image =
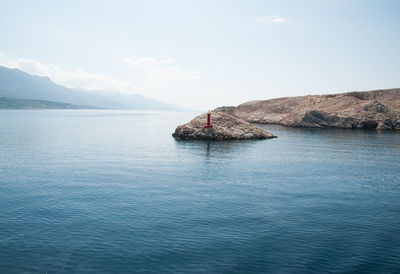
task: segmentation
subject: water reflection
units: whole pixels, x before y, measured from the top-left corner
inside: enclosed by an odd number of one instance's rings
[[[383,131],[356,129],[331,129],[309,128],[292,128],[275,125],[257,125],[277,136],[279,138],[266,140],[228,141],[203,141],[195,140],[175,141],[176,153],[180,155],[203,157],[207,159],[214,158],[238,158],[245,154],[247,158],[256,156],[261,154],[278,156],[283,155],[290,158],[295,157],[296,153],[301,152],[304,158],[308,155],[314,159],[316,152],[329,154],[333,151],[339,152],[339,155],[335,154],[331,157],[349,158],[353,158],[357,155],[368,155],[378,153],[382,149],[390,149],[398,150],[400,147],[400,138],[394,138],[400,136],[400,132],[392,131]]]
[[[216,141],[202,141],[187,140],[183,141],[175,141],[176,148],[184,153],[189,153],[199,155],[203,155],[207,158],[212,157],[216,157],[220,156],[225,157],[231,153],[238,145],[232,142]]]
[[[400,131],[382,130],[358,129],[312,128],[301,128],[285,127],[278,125],[270,125],[258,124],[257,126],[278,136],[279,141],[285,140],[295,144],[300,144],[304,142],[309,144],[309,141],[315,139],[314,146],[334,146],[335,149],[346,149],[351,150],[357,147],[366,146],[363,148],[368,148],[367,143],[373,142],[375,147],[387,146],[389,145],[397,149],[400,147],[400,143],[396,137],[400,137]],[[387,140],[393,140],[390,142]]]
[[[210,155],[210,142],[207,142],[206,153],[205,157],[206,156],[207,159]]]
[[[266,140],[238,141],[207,141],[187,140],[183,141],[179,140],[175,141],[175,145],[179,153],[187,153],[196,155],[200,156],[201,154],[207,158],[227,158],[232,157],[233,153],[253,146],[258,143],[265,141]]]

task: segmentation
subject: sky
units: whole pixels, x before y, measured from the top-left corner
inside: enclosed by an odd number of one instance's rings
[[[141,94],[147,97],[197,110],[206,110],[221,106],[241,104],[246,101],[291,96],[334,93],[400,87],[400,0],[358,0],[260,1],[250,0],[146,1],[59,0],[43,1],[0,0],[0,65],[20,69],[29,73],[49,77],[55,82],[64,86],[117,93]]]

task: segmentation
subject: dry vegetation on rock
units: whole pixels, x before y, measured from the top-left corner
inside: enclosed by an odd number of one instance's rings
[[[268,100],[247,102],[236,107],[225,107],[217,108],[216,111],[221,111],[254,123],[279,124],[284,126],[305,127],[312,127],[355,128],[388,129],[400,129],[400,89],[391,89],[387,90],[378,90],[362,92],[352,92],[340,94],[307,96],[295,97],[288,97]]]

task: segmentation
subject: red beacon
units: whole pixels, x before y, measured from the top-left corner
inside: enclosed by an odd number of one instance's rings
[[[207,124],[203,126],[203,129],[210,128],[212,128],[213,127],[211,123],[211,112],[208,112],[207,115]]]

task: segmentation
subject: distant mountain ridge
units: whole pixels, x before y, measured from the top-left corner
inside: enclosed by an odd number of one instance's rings
[[[221,111],[254,123],[276,124],[294,127],[345,128],[391,129],[395,129],[400,130],[400,89],[387,89],[385,90],[376,90],[360,92],[351,92],[338,94],[322,95],[313,95],[294,97],[287,97],[268,100],[252,101],[244,103],[236,107],[231,106],[217,108],[216,111]]]
[[[128,95],[122,94],[118,95],[112,94],[108,95],[94,91],[89,91],[69,88],[56,84],[47,77],[42,77],[26,73],[18,69],[11,69],[0,65],[0,96],[17,99],[42,100],[81,106],[91,106],[99,108],[120,109],[155,110],[169,110],[178,109],[178,107],[172,106],[156,100],[150,99],[138,94]]]
[[[90,106],[75,105],[61,102],[48,101],[44,100],[21,99],[12,98],[6,97],[0,97],[0,109],[97,109],[96,107]]]

